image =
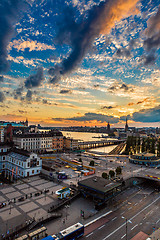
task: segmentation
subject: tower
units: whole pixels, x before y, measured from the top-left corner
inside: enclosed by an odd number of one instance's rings
[[[108,121],[107,128],[107,133],[110,133],[110,125]]]
[[[26,118],[25,126],[29,127],[28,126],[28,119]]]
[[[129,131],[128,130],[128,127],[127,118],[126,116],[126,121],[125,128],[125,132]]]

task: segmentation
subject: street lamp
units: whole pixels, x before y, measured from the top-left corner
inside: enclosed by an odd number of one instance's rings
[[[126,223],[126,240],[128,239],[127,235],[128,231],[127,232],[128,224],[127,226],[128,222],[131,223],[133,223],[131,221],[126,218],[127,217],[122,216],[121,218],[125,219]]]

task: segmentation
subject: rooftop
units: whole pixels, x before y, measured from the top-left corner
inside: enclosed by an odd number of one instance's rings
[[[60,131],[54,130],[51,131],[42,133],[23,133],[21,134],[17,133],[19,134],[14,134],[14,136],[12,137],[19,138],[33,138],[48,137],[59,136],[63,136],[63,135]]]
[[[80,180],[78,184],[81,186],[85,186],[86,187],[91,188],[100,192],[106,193],[107,192],[121,185],[121,183],[115,182],[113,182],[107,179],[105,179],[101,177],[93,176],[95,177],[92,177],[81,181]]]

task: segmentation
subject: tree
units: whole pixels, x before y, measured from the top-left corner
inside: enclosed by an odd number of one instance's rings
[[[82,160],[83,159],[79,158],[79,162],[82,162]]]
[[[122,174],[122,168],[120,166],[116,168],[116,173],[117,175]]]
[[[94,162],[95,161],[91,160],[89,165],[92,166],[94,166]]]
[[[112,170],[109,171],[109,175],[112,179],[115,175],[115,172]]]
[[[102,173],[102,178],[107,179],[108,179],[108,174],[105,172]]]

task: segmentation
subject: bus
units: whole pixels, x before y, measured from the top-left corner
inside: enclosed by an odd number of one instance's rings
[[[79,238],[84,235],[84,225],[80,223],[77,223],[61,231],[57,234],[51,236],[47,236],[49,237],[42,239],[45,240],[49,240],[53,239],[54,240],[75,240]]]

